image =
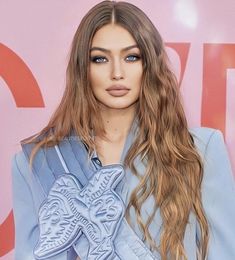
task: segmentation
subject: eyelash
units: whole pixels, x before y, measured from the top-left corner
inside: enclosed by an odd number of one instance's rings
[[[96,63],[103,63],[105,62],[99,60],[103,59],[102,60],[106,59],[107,60],[105,57],[101,56],[95,56],[90,58],[91,62]]]
[[[132,60],[129,62],[137,61],[141,58],[140,55],[134,54],[130,54],[132,55],[128,55],[126,58],[130,57],[134,57],[134,60]]]
[[[90,58],[91,62],[96,63],[103,63],[108,61],[108,59],[106,57],[102,56],[95,56]],[[125,58],[127,62],[134,62],[140,60],[141,56],[140,58],[140,55],[134,54],[130,54],[132,55],[129,55]],[[126,59],[131,57],[135,58],[131,60],[128,60]],[[107,60],[105,61],[97,61],[102,59],[103,60]]]

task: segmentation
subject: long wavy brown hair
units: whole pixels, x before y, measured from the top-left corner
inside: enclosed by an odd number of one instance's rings
[[[95,144],[91,136],[91,129],[95,130],[96,135],[101,136],[105,134],[99,109],[99,105],[92,92],[89,80],[89,68],[91,43],[94,35],[102,26],[112,23],[119,25],[128,30],[135,40],[140,50],[143,64],[143,75],[141,91],[137,106],[137,115],[139,126],[138,134],[125,159],[125,166],[129,167],[140,179],[139,185],[133,190],[127,207],[126,216],[129,221],[131,207],[134,208],[138,224],[143,233],[145,242],[149,243],[151,249],[160,252],[162,259],[187,259],[183,243],[184,236],[190,213],[195,214],[201,233],[198,249],[202,259],[206,258],[209,235],[208,225],[202,205],[201,192],[201,186],[203,175],[203,167],[201,159],[194,145],[192,137],[189,133],[185,116],[179,96],[179,87],[176,79],[169,67],[168,61],[163,42],[159,33],[147,16],[138,7],[126,2],[103,1],[92,8],[82,20],[75,34],[72,44],[66,75],[66,88],[62,99],[59,105],[48,124],[40,133],[26,142],[36,142],[37,136],[43,134],[44,138],[36,144],[31,156],[32,160],[39,148],[46,146],[51,146],[59,143],[61,139],[69,135],[73,129],[81,139],[89,148],[90,152],[94,150]],[[149,231],[149,226],[153,219],[157,209],[161,209],[162,225],[160,245],[156,244]],[[142,219],[141,209],[144,202],[149,196],[153,196],[155,203],[151,214],[145,223]],[[134,160],[138,155],[146,162],[146,172],[140,175],[134,165]]]

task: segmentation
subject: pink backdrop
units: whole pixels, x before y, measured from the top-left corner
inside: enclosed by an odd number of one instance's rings
[[[12,155],[21,148],[18,141],[38,131],[45,125],[60,99],[64,88],[66,63],[68,58],[68,52],[73,35],[82,17],[90,7],[99,1],[92,0],[80,1],[58,1],[2,0],[0,4],[0,116],[1,120],[0,155],[0,258],[6,260],[13,260],[14,234],[12,212],[11,179],[10,168]],[[223,131],[234,170],[235,168],[235,28],[235,0],[220,1],[204,0],[180,0],[170,1],[150,0],[146,1],[132,0],[131,2],[143,9],[158,28],[168,46],[167,49],[175,71],[182,83],[181,88],[187,115],[190,126],[206,126],[218,128]]]

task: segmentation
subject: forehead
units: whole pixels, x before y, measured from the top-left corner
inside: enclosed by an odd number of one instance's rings
[[[136,44],[136,42],[131,34],[124,28],[118,25],[113,24],[109,24],[104,26],[96,32],[93,38],[92,43],[92,47],[100,47],[108,49],[121,49],[126,47],[132,45]]]

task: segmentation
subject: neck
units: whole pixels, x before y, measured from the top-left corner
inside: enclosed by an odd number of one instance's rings
[[[106,137],[109,139],[114,139],[125,138],[127,135],[129,131],[135,116],[135,106],[130,106],[129,108],[123,109],[102,109],[101,114],[102,119],[104,126],[104,127],[106,134],[105,138]]]

